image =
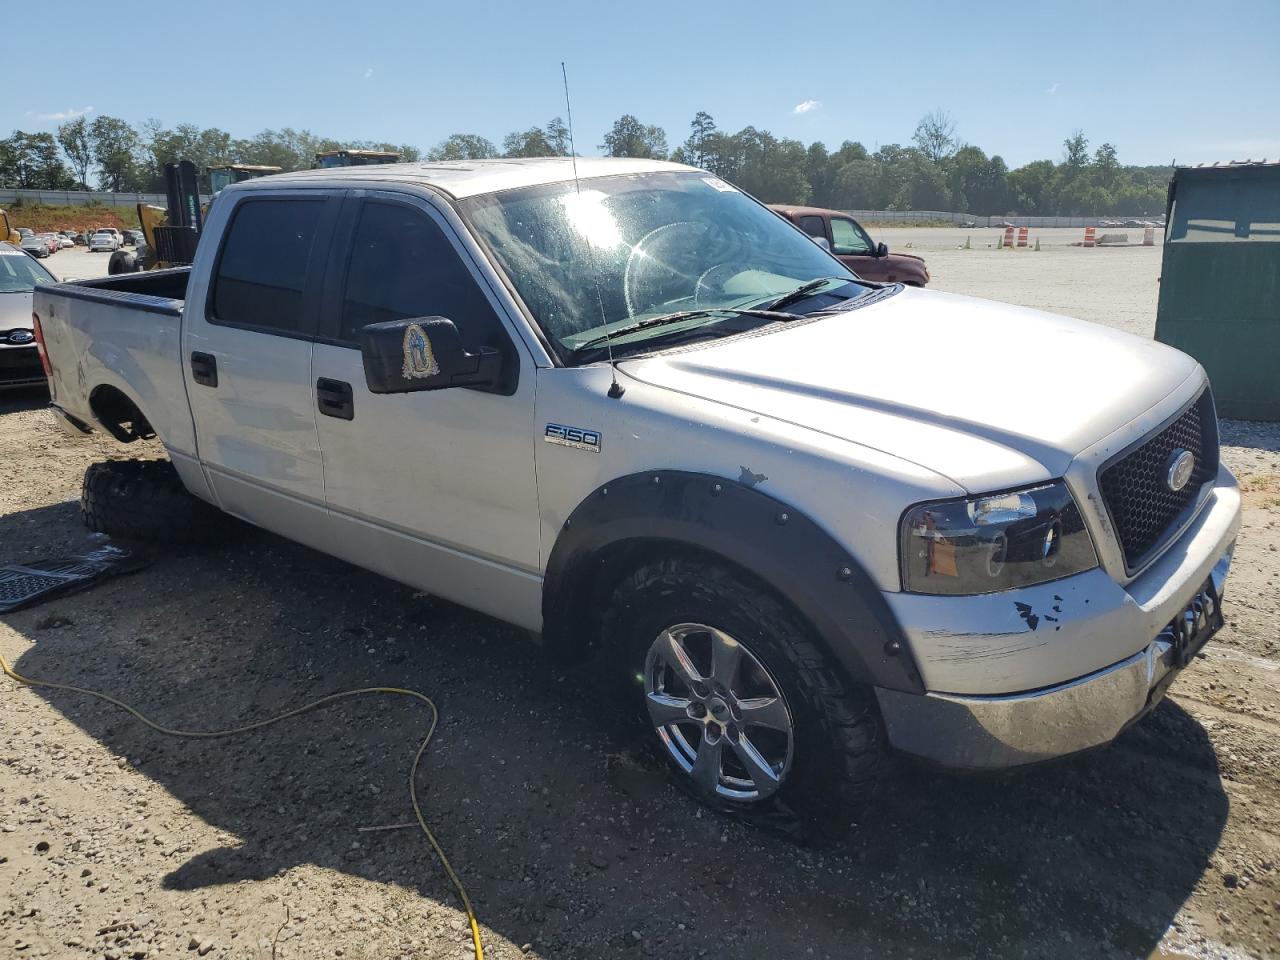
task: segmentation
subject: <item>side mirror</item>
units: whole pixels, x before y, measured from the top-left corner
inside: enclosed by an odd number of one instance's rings
[[[814,243],[826,251],[830,252],[830,244],[826,237],[813,236],[811,238]]]
[[[502,393],[502,353],[490,348],[483,348],[477,353],[468,353],[463,346],[457,328],[451,320],[437,316],[389,321],[366,325],[361,332],[361,350],[367,385],[371,393],[384,394],[445,389],[455,387],[489,388]]]
[[[889,251],[886,243],[882,241],[877,244],[875,255],[878,258],[882,258],[888,255]]]

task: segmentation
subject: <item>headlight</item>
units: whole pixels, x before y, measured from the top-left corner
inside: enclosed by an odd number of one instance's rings
[[[900,545],[904,589],[910,592],[951,595],[985,594],[1055,580],[1097,567],[1097,557],[1079,510],[1065,484],[1059,481],[1042,486],[975,498],[919,504],[906,512],[902,522]]]

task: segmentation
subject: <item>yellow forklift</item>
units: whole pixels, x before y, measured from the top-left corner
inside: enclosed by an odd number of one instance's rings
[[[193,262],[197,240],[210,204],[200,205],[195,165],[188,160],[165,165],[167,204],[165,208],[143,203],[136,206],[144,241],[131,252],[121,250],[113,253],[108,265],[109,273],[113,274],[184,266]],[[214,195],[230,184],[282,172],[279,166],[235,164],[225,164],[205,169]]]
[[[15,229],[11,225],[7,212],[0,208],[0,242],[6,242],[15,246],[20,246],[21,240],[21,234]]]

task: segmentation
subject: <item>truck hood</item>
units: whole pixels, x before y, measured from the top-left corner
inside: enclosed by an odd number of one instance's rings
[[[6,331],[21,329],[31,330],[33,326],[32,317],[32,308],[33,296],[31,292],[18,292],[10,293],[0,292],[0,339]]]
[[[732,406],[888,453],[943,475],[970,492],[983,492],[1061,477],[1075,455],[1148,411],[1198,370],[1195,360],[1167,346],[1092,323],[991,301],[909,288],[875,303],[790,327],[781,324],[765,334],[732,338],[661,355],[619,362],[619,370],[639,381]]]

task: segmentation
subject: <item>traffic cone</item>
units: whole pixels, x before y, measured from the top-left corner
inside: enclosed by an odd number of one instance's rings
[[[964,250],[971,250],[971,239],[969,235],[966,235],[966,240],[964,246]]]
[[[1003,243],[1003,234],[997,234],[997,242],[996,249],[1002,249]]]
[[[1034,249],[1036,252],[1040,252],[1040,240],[1038,236],[1036,237]]]

